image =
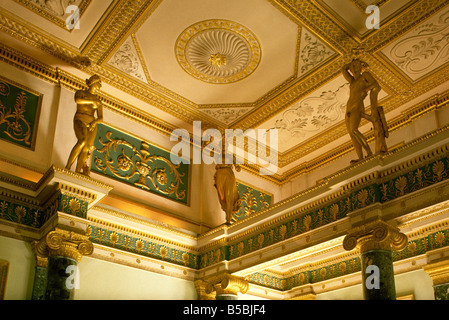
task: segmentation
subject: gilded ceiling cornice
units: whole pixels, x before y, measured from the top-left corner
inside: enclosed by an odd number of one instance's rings
[[[75,48],[69,45],[54,40],[50,40],[51,36],[41,31],[31,27],[27,22],[5,10],[0,11],[0,30],[21,41],[31,46],[39,49],[43,51],[75,65],[75,61],[80,57],[79,51]]]
[[[269,0],[278,7],[283,9],[292,17],[302,24],[306,25],[317,35],[326,40],[329,45],[334,48],[337,48],[337,51],[344,53],[350,53],[352,48],[356,47],[357,43],[344,28],[343,28],[328,14],[313,1],[291,0]]]
[[[14,0],[30,10],[34,12],[48,20],[54,23],[60,27],[72,32],[74,29],[71,30],[67,29],[65,20],[61,18],[59,18],[49,12],[49,11],[45,10],[44,6],[40,6],[28,0]],[[92,1],[93,0],[82,0],[78,5],[80,17],[82,17],[83,14]]]
[[[179,100],[185,100],[181,103],[174,98],[180,98],[178,95],[174,94],[168,90],[157,85],[162,90],[159,90],[167,94],[161,95],[154,87],[140,83],[127,77],[123,77],[116,73],[111,71],[109,68],[97,65],[92,65],[92,66],[84,70],[92,74],[97,74],[101,77],[103,81],[133,96],[158,108],[163,111],[176,117],[188,123],[199,120],[204,121],[203,126],[218,127],[208,120],[207,116],[198,111],[189,103],[183,98]]]
[[[116,1],[114,8],[109,14],[107,20],[103,22],[99,30],[97,30],[94,37],[90,39],[87,45],[83,48],[82,53],[87,56],[96,64],[101,64],[114,48],[111,44],[116,43],[117,39],[123,39],[124,37],[150,6],[159,1],[139,0],[127,0],[125,1]]]
[[[80,52],[77,48],[73,48],[65,44],[54,41],[51,37],[31,28],[24,22],[20,22],[18,17],[13,18],[0,13],[0,29],[14,37],[32,46],[42,50],[80,68],[84,71],[91,74],[96,73],[103,77],[103,81],[107,82],[123,91],[157,107],[162,110],[179,118],[188,123],[198,120],[204,121],[204,127],[216,128],[220,130],[225,129],[212,120],[206,115],[196,110],[199,106],[155,83],[150,81],[150,85],[146,85],[119,75],[113,72],[108,67],[93,64],[89,67],[84,66],[78,62],[81,57],[88,57],[92,61],[96,61],[96,52],[92,53],[89,48],[90,44],[97,51],[101,48],[108,50],[108,54],[101,59],[105,59],[116,46],[118,42],[121,38],[108,37],[104,38],[100,36],[104,31],[98,31],[93,38],[89,40],[89,45]],[[269,92],[267,96],[261,98],[254,106],[265,104],[267,99],[272,99],[280,94],[279,89],[283,89],[287,86],[292,86],[292,78],[288,79],[277,88]],[[112,19],[112,25],[115,25],[118,21]],[[101,43],[95,45],[95,41],[101,39]],[[322,77],[318,77],[315,81],[320,81]],[[114,11],[120,10],[116,5]],[[309,82],[306,87],[310,88]],[[120,20],[120,25],[124,22]],[[114,18],[119,19],[120,16]]]

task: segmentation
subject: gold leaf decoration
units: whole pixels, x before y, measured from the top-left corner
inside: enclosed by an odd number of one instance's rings
[[[395,186],[399,191],[399,195],[401,196],[405,194],[405,189],[407,185],[407,179],[403,176],[400,177],[400,178],[395,181]]]
[[[186,195],[187,183],[183,180],[187,173],[180,171],[181,164],[174,164],[166,157],[155,153],[157,148],[151,146],[147,143],[142,141],[139,149],[125,139],[113,139],[113,133],[118,136],[125,136],[125,135],[104,125],[98,125],[99,129],[96,144],[97,148],[92,155],[93,161],[92,168],[93,170],[133,184],[133,185],[142,189],[155,192],[182,202],[187,202]],[[106,131],[104,134],[105,138],[102,138],[102,131]]]

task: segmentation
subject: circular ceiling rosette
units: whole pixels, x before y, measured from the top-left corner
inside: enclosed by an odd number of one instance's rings
[[[261,51],[259,43],[253,33],[246,28],[234,22],[226,20],[207,20],[195,24],[186,29],[177,39],[175,50],[178,61],[182,68],[189,74],[195,78],[205,82],[221,84],[235,82],[244,79],[254,72],[258,66],[261,58]]]

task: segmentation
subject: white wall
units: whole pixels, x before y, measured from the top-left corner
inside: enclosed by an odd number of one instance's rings
[[[181,300],[197,300],[197,294],[195,289],[194,282],[166,276],[139,269],[121,265],[88,257],[84,257],[79,265],[80,283],[80,288],[75,291],[75,300]]]
[[[0,236],[0,259],[9,262],[9,268],[7,278],[5,296],[5,300],[27,300],[31,299],[34,277],[35,259],[30,244],[20,240]]]

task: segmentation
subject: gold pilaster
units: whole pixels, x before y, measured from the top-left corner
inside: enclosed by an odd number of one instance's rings
[[[390,225],[385,222],[378,220],[359,227],[353,228],[343,240],[343,246],[345,250],[350,251],[358,247],[362,253],[372,250],[401,250],[405,248],[408,241],[407,236],[399,231],[399,229]]]

